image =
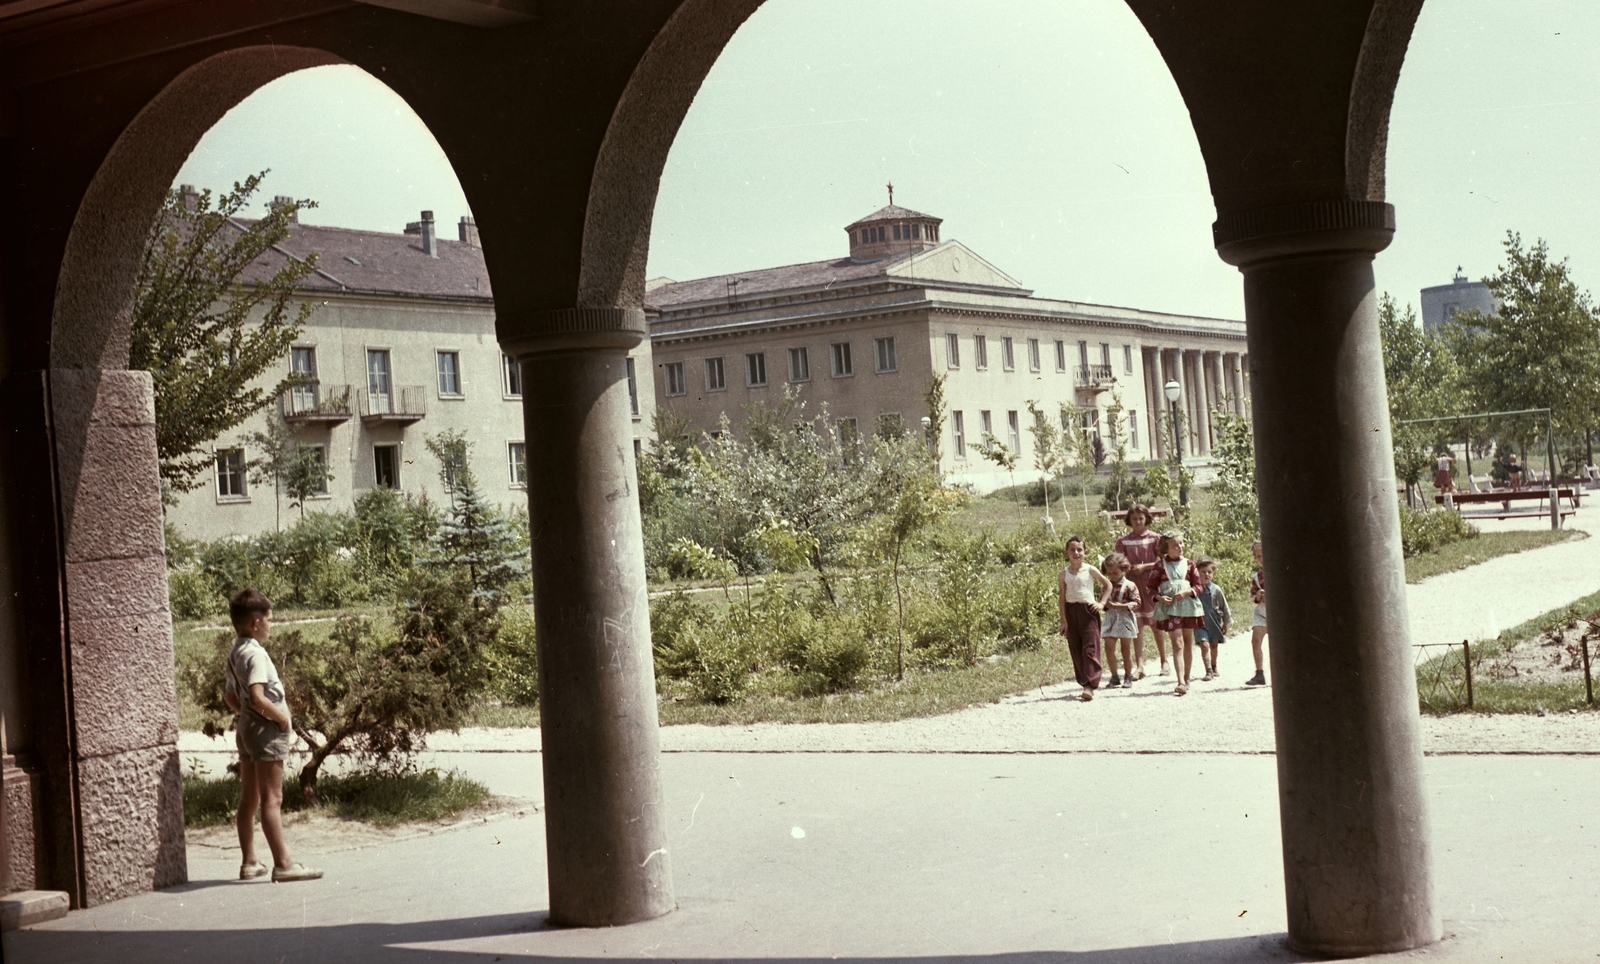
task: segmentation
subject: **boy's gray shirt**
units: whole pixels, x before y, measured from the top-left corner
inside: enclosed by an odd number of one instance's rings
[[[1213,582],[1208,585],[1196,590],[1204,611],[1205,627],[1209,633],[1213,633],[1219,638],[1225,637],[1228,629],[1231,625],[1231,611],[1224,592],[1217,583]]]
[[[253,717],[264,720],[250,705],[250,687],[256,683],[262,683],[264,695],[268,701],[287,710],[282,683],[271,658],[261,643],[250,637],[238,637],[228,656],[226,663],[226,688],[239,702],[242,714],[247,713]]]

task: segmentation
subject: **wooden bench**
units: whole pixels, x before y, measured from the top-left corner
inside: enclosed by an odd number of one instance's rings
[[[1119,510],[1108,514],[1114,519],[1120,522],[1124,521],[1129,510]],[[1169,515],[1169,510],[1163,509],[1150,509],[1151,519],[1163,517]]]
[[[1494,518],[1499,519],[1548,517],[1549,509],[1516,512],[1511,509],[1511,502],[1546,502],[1550,490],[1539,488],[1522,488],[1472,492],[1460,492],[1452,494],[1451,499],[1458,512],[1463,506],[1480,505],[1500,505],[1504,511],[1496,512],[1462,514],[1468,518]],[[1564,499],[1571,501],[1572,508],[1559,510],[1563,518],[1575,513],[1580,506],[1581,489],[1574,487],[1565,487],[1555,490],[1558,501]],[[1446,505],[1446,497],[1443,493],[1435,496],[1435,504]]]

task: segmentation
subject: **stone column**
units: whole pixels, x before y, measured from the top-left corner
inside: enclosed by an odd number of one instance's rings
[[[1165,458],[1165,444],[1158,426],[1159,400],[1160,395],[1159,382],[1159,349],[1148,349],[1141,347],[1141,362],[1144,379],[1145,411],[1148,452],[1152,458]]]
[[[640,309],[585,308],[542,312],[528,319],[499,319],[503,347],[522,364],[539,674],[542,749],[551,922],[568,926],[618,925],[661,916],[675,907],[661,806],[658,721],[625,354],[646,337],[646,321]]]
[[[1383,366],[1377,322],[1372,259],[1393,238],[1393,207],[1381,202],[1344,201],[1300,204],[1222,217],[1214,228],[1220,256],[1243,271],[1250,353],[1259,363],[1253,413],[1267,583],[1271,597],[1271,665],[1289,934],[1295,948],[1318,955],[1353,956],[1405,950],[1434,941],[1442,935],[1431,883],[1428,802],[1422,783],[1419,717],[1410,641]]]

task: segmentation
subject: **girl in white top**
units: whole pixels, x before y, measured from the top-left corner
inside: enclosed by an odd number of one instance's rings
[[[1062,634],[1066,636],[1075,671],[1075,676],[1082,689],[1080,700],[1090,701],[1099,685],[1101,674],[1100,641],[1100,616],[1104,609],[1104,598],[1096,600],[1095,589],[1098,584],[1107,596],[1113,586],[1099,570],[1085,562],[1086,546],[1082,537],[1071,536],[1065,545],[1069,565],[1058,572],[1058,594]]]

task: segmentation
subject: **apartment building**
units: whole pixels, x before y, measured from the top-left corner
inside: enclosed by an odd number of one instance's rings
[[[275,400],[271,408],[213,442],[213,470],[199,489],[181,495],[166,517],[185,536],[211,539],[272,529],[298,515],[271,482],[254,482],[247,467],[258,455],[248,438],[279,417],[326,462],[330,475],[325,491],[307,502],[307,510],[349,509],[361,494],[379,485],[447,502],[424,437],[450,430],[461,430],[471,443],[471,465],[483,491],[496,504],[525,506],[527,452],[523,436],[522,375],[518,362],[501,352],[496,338],[494,304],[475,223],[463,217],[454,240],[438,238],[431,211],[399,232],[387,233],[294,223],[287,239],[252,265],[246,277],[267,277],[289,260],[319,254],[317,269],[303,280],[297,296],[320,305],[280,367],[261,380],[272,386],[293,370],[305,380]],[[648,428],[654,397],[631,380],[636,447]],[[629,372],[650,370],[648,341],[629,355]]]
[[[814,415],[825,410],[836,431],[861,435],[896,427],[920,431],[931,376],[945,374],[946,421],[941,452],[954,480],[984,492],[1012,482],[1007,473],[982,456],[986,436],[1021,454],[1016,480],[1036,478],[1029,402],[1049,415],[1103,434],[1113,393],[1123,407],[1130,459],[1163,458],[1173,443],[1165,386],[1176,381],[1184,458],[1206,458],[1215,440],[1214,409],[1242,412],[1248,384],[1244,322],[1041,298],[957,240],[942,238],[942,220],[892,204],[847,226],[849,256],[681,282],[657,278],[647,285],[656,404],[685,416],[697,431],[716,431],[722,414],[741,422],[744,406],[797,390]]]

